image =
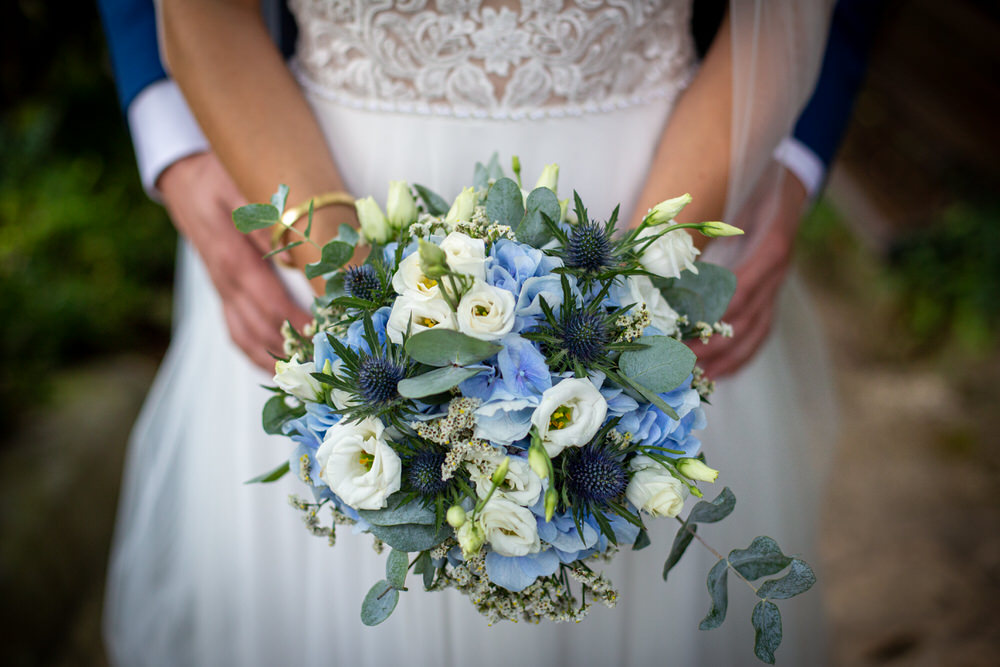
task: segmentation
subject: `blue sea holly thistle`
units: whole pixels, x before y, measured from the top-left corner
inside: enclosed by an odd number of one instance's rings
[[[640,344],[617,340],[620,327],[616,323],[627,308],[605,308],[602,304],[613,279],[608,279],[593,298],[581,305],[574,294],[567,276],[563,275],[561,279],[563,297],[557,315],[543,297],[540,302],[544,318],[534,331],[524,332],[521,336],[539,343],[549,368],[556,372],[571,371],[578,377],[585,377],[589,372],[597,370],[607,373],[615,371],[615,360],[620,352],[632,349],[642,349]]]
[[[379,417],[393,425],[404,428],[405,418],[414,413],[412,404],[398,393],[398,382],[416,373],[416,365],[404,354],[402,346],[380,341],[370,315],[364,314],[360,316],[363,324],[363,340],[368,349],[355,349],[345,344],[332,334],[326,335],[331,347],[342,363],[335,375],[330,365],[312,376],[332,389],[348,393],[350,398],[346,407],[336,408],[328,395],[327,402],[350,421],[359,421],[367,417]]]

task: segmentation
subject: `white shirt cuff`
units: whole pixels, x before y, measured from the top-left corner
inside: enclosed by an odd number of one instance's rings
[[[128,120],[134,146],[142,184],[148,195],[159,202],[162,198],[155,186],[157,180],[164,170],[179,159],[208,150],[209,145],[175,82],[169,79],[163,79],[149,85],[138,94],[128,107]]]
[[[774,151],[774,158],[792,172],[805,188],[810,198],[814,198],[819,191],[825,178],[826,168],[821,159],[807,146],[793,137],[786,137]]]

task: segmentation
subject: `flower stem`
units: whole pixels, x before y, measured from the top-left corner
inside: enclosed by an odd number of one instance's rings
[[[682,524],[683,528],[689,532],[696,539],[710,552],[719,560],[724,560],[728,568],[734,572],[739,578],[757,594],[758,588],[747,579],[721,554],[704,540],[692,527],[679,517],[674,518]]]

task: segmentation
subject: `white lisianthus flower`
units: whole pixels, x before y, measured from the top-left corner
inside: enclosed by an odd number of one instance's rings
[[[373,197],[369,196],[355,201],[355,206],[362,233],[369,242],[384,243],[392,236],[392,230],[386,217]]]
[[[441,294],[438,281],[424,275],[419,253],[413,252],[401,261],[392,279],[392,285],[397,294],[414,294],[431,299],[440,298]]]
[[[454,272],[471,276],[477,280],[485,281],[485,242],[481,239],[474,239],[460,232],[452,232],[438,245],[445,253],[448,266]]]
[[[504,498],[494,496],[483,508],[477,519],[484,531],[486,540],[495,552],[501,556],[516,557],[538,552],[541,548],[535,516],[530,510]]]
[[[701,253],[694,245],[692,236],[682,229],[665,233],[646,247],[639,259],[640,264],[647,270],[656,275],[667,278],[679,278],[682,270],[687,269],[697,274],[698,270],[694,263],[695,257]],[[647,227],[639,234],[639,239],[647,238],[662,233],[662,229],[651,228]]]
[[[508,457],[509,467],[504,480],[496,489],[493,496],[505,498],[521,506],[530,507],[537,501],[542,489],[541,480],[531,468],[526,460],[515,457]],[[480,471],[479,466],[469,465],[470,478],[475,485],[477,494],[481,498],[485,498],[492,487],[491,476]]]
[[[649,211],[646,218],[651,225],[658,225],[670,223],[692,200],[691,194],[685,193],[686,194],[666,200],[659,203]]]
[[[320,478],[348,505],[356,509],[378,510],[385,506],[387,498],[401,487],[401,459],[384,438],[384,425],[376,418],[369,417],[359,422],[349,423],[340,422],[328,429],[323,442],[317,451],[316,458],[320,468]]]
[[[633,275],[626,278],[626,287],[629,291],[630,302],[639,303],[644,303],[650,315],[650,323],[665,335],[670,336],[677,332],[678,313],[672,308],[663,296],[659,289],[655,287],[649,277],[644,275]]]
[[[390,341],[396,344],[402,344],[404,335],[409,327],[411,335],[432,328],[456,330],[455,316],[447,302],[440,298],[426,298],[418,293],[408,292],[396,298],[393,304],[386,326],[387,335]]]
[[[607,402],[590,380],[583,378],[568,378],[561,381],[543,393],[539,404],[532,414],[531,422],[536,428],[549,457],[555,457],[567,447],[579,447],[587,444],[600,429],[607,414]]]
[[[407,181],[390,181],[386,207],[387,218],[390,225],[397,230],[415,221],[418,215],[418,211]]]
[[[626,498],[637,508],[645,511],[654,517],[664,516],[675,517],[681,513],[688,491],[686,486],[672,475],[664,466],[647,456],[639,455],[632,459],[630,467],[634,472],[626,490]]]
[[[292,356],[288,362],[276,361],[275,366],[275,373],[273,380],[278,387],[297,398],[307,401],[316,402],[322,394],[322,385],[310,374],[316,371],[314,361],[299,362],[297,354]]]
[[[470,220],[474,210],[477,199],[475,189],[471,187],[466,187],[462,191],[456,198],[445,217],[445,223],[451,228],[457,222]]]
[[[553,193],[557,193],[557,187],[559,172],[559,165],[554,163],[545,166],[535,185],[535,189],[542,188],[542,187],[550,189]]]
[[[489,285],[482,281],[477,281],[469,291],[464,294],[458,305],[456,316],[459,331],[467,335],[484,340],[495,340],[501,338],[512,330],[515,320],[515,310],[516,300],[513,294],[506,290]]]

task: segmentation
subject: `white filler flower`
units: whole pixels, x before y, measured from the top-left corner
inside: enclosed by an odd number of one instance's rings
[[[458,330],[467,335],[484,340],[495,340],[501,338],[512,330],[515,320],[515,310],[516,300],[513,294],[506,290],[489,285],[478,280],[469,291],[464,294],[458,306],[457,315]]]
[[[641,265],[650,272],[666,278],[679,278],[682,270],[687,269],[696,274],[699,272],[694,264],[695,257],[701,253],[694,245],[692,236],[682,229],[665,233],[649,245],[644,251],[639,260]],[[648,227],[639,234],[640,239],[647,238],[663,231],[663,227]]]
[[[531,422],[537,429],[546,451],[550,457],[555,457],[567,447],[573,446],[578,447],[587,444],[600,428],[607,414],[607,402],[590,380],[583,378],[571,378],[563,380],[543,393],[539,405],[532,414]]]
[[[316,458],[320,466],[320,478],[348,505],[357,509],[375,510],[384,507],[388,496],[401,488],[401,460],[383,437],[384,426],[378,419],[370,417],[359,422],[347,424],[342,422],[334,425],[326,433],[324,441],[317,451]]]
[[[390,341],[396,344],[402,344],[404,334],[409,326],[411,335],[433,328],[456,330],[456,326],[454,314],[447,303],[443,298],[426,298],[418,293],[407,292],[397,298],[393,304],[386,326],[387,334]]]
[[[652,282],[648,276],[640,275],[631,275],[626,280],[626,287],[630,296],[629,301],[637,304],[644,303],[650,315],[650,324],[658,329],[665,335],[670,336],[677,332],[678,313],[673,309]]]
[[[477,520],[484,529],[486,540],[497,554],[503,556],[516,557],[538,552],[541,548],[535,516],[530,510],[504,498],[494,496],[483,508]]]
[[[322,393],[322,388],[319,382],[310,375],[316,371],[315,364],[311,360],[300,364],[297,354],[292,356],[288,362],[276,361],[275,366],[275,373],[273,380],[278,387],[290,394],[300,399],[315,402]]]
[[[647,456],[640,455],[633,458],[630,466],[634,473],[626,489],[626,497],[637,509],[644,510],[654,517],[664,516],[675,517],[681,513],[687,493],[687,487],[672,475],[664,466]]]
[[[448,267],[454,272],[471,276],[477,280],[485,281],[485,242],[481,239],[474,239],[460,232],[452,232],[438,245],[446,254]]]

